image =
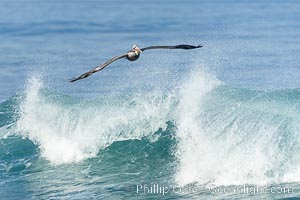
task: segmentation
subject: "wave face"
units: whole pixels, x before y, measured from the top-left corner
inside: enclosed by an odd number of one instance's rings
[[[3,152],[8,152],[1,154],[3,171],[9,175],[11,167],[16,163],[19,167],[14,170],[25,171],[32,166],[36,159],[41,159],[50,162],[53,166],[82,165],[89,162],[89,169],[96,164],[106,169],[105,174],[114,173],[108,169],[115,169],[122,165],[122,169],[125,175],[130,170],[146,174],[141,180],[149,180],[152,176],[149,166],[153,166],[156,172],[163,175],[159,177],[163,180],[167,179],[177,185],[184,185],[192,183],[203,185],[211,183],[219,185],[264,184],[300,181],[300,160],[298,155],[300,142],[299,134],[300,110],[300,90],[257,91],[228,87],[205,71],[195,72],[178,88],[165,93],[155,93],[139,95],[106,95],[92,100],[75,99],[65,95],[55,93],[46,88],[41,79],[33,76],[28,80],[27,87],[23,95],[11,98],[0,105],[0,112],[1,126],[0,133]],[[23,154],[16,150],[23,146],[27,149]],[[9,160],[9,156],[18,160],[12,164]],[[154,164],[162,162],[159,166]]]

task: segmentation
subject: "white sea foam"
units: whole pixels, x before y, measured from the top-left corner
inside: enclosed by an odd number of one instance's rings
[[[138,96],[123,100],[122,98],[114,97],[109,97],[89,102],[84,101],[68,104],[62,103],[42,93],[43,87],[43,82],[35,76],[29,78],[25,94],[25,98],[20,106],[20,116],[16,126],[19,133],[24,136],[29,138],[39,145],[40,150],[43,157],[55,164],[75,162],[94,156],[102,149],[114,142],[129,139],[138,139],[161,128],[165,128],[168,115],[169,108],[172,101],[172,97],[165,97],[157,95],[150,95]]]
[[[177,129],[178,127],[177,138],[179,140],[177,156],[180,162],[179,171],[176,178],[177,182],[182,185],[194,182],[210,180],[212,173],[209,171],[214,169],[210,167],[214,164],[214,160],[210,154],[213,150],[209,140],[202,134],[203,131],[199,125],[198,119],[201,107],[202,98],[220,83],[219,81],[203,72],[194,72],[181,89],[181,97],[177,113]]]
[[[254,97],[243,102],[236,102],[232,99],[226,100],[226,92],[222,91],[221,97],[217,100],[208,98],[217,98],[211,92],[219,87],[220,82],[212,76],[203,72],[194,72],[181,89],[181,94],[177,114],[177,137],[178,141],[177,156],[179,162],[178,169],[176,176],[176,182],[180,185],[185,185],[191,183],[205,184],[212,183],[218,185],[263,184],[289,181],[300,181],[299,171],[300,161],[296,153],[295,144],[299,144],[299,138],[297,132],[298,127],[297,123],[298,119],[290,120],[295,111],[293,106],[289,106],[289,102],[283,105],[281,101],[271,102],[264,99],[256,101]],[[210,105],[213,101],[213,106],[209,107]]]

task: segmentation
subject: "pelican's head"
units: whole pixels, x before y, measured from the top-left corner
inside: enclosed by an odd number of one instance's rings
[[[136,45],[135,44],[132,46],[132,50],[137,54],[141,53],[142,52],[140,48]]]

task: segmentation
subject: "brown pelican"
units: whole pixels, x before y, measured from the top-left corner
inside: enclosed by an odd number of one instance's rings
[[[99,71],[103,69],[110,64],[119,59],[124,58],[125,58],[130,61],[134,61],[138,59],[139,58],[141,53],[146,50],[157,49],[182,49],[187,50],[192,49],[199,48],[203,47],[201,45],[195,46],[191,45],[181,44],[182,45],[170,46],[151,46],[143,48],[140,49],[137,45],[133,45],[132,50],[126,53],[112,58],[106,62],[87,72],[83,74],[76,78],[71,79],[70,82],[74,82],[78,80],[83,79],[88,77],[94,73]]]

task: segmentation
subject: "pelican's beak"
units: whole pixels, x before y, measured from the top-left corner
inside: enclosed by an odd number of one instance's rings
[[[141,49],[138,47],[136,47],[136,50],[140,53],[142,53]]]

